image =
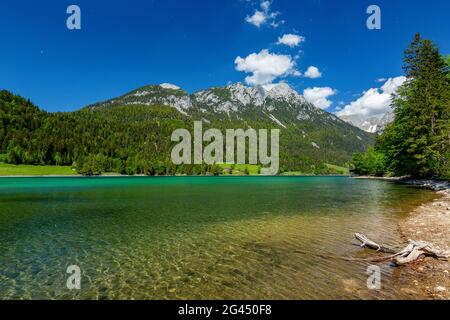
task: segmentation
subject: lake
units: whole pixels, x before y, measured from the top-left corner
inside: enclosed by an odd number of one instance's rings
[[[362,232],[377,241],[389,244],[404,243],[397,230],[397,223],[417,206],[436,197],[433,192],[376,180],[364,180],[341,177],[109,177],[89,178],[85,177],[43,178],[0,178],[0,298],[5,299],[335,299],[389,299],[406,298],[399,289],[413,280],[404,268],[394,268],[387,263],[378,264],[382,271],[382,291],[368,290],[366,284],[368,262],[337,259],[332,257],[368,258],[375,253],[356,247],[353,233]],[[75,264],[81,268],[81,290],[68,290],[66,268]]]

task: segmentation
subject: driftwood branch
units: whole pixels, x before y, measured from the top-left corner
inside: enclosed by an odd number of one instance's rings
[[[355,238],[361,242],[361,246],[362,248],[367,247],[374,250],[385,253],[397,253],[394,249],[388,246],[381,244],[381,245],[376,243],[368,238],[364,235],[359,233],[355,233]]]
[[[422,256],[427,256],[432,257],[438,259],[447,259],[447,257],[439,252],[426,242],[418,242],[409,240],[410,242],[407,247],[400,252],[393,260],[395,264],[400,265],[409,263],[418,259]]]
[[[391,260],[397,265],[403,265],[414,261],[418,259],[423,256],[427,256],[432,257],[438,259],[445,259],[449,258],[435,249],[429,244],[425,242],[421,241],[414,241],[410,240],[410,243],[401,251],[397,252],[392,248],[388,246],[381,244],[381,245],[371,240],[364,235],[359,233],[355,233],[355,238],[361,242],[361,247],[364,247],[376,250],[380,252],[389,253],[393,254],[380,259],[379,261],[387,260]]]

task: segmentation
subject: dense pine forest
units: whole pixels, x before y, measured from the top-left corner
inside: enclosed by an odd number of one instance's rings
[[[173,167],[169,158],[171,145],[170,136],[172,131],[185,125],[184,121],[174,109],[162,106],[154,107],[123,107],[104,112],[85,110],[68,113],[47,113],[21,97],[5,91],[0,91],[0,139],[1,161],[14,164],[55,165],[71,165],[81,174],[99,174],[103,172],[115,172],[125,174],[137,174],[160,175],[180,173],[200,174],[217,170],[209,166]]]
[[[375,148],[371,148],[365,153],[359,153],[354,156],[355,173],[359,174],[409,176],[423,178],[450,178],[450,56],[444,57],[440,54],[439,49],[430,40],[422,38],[420,34],[416,35],[405,51],[404,64],[404,70],[407,80],[394,97],[393,104],[395,119],[376,140]]]

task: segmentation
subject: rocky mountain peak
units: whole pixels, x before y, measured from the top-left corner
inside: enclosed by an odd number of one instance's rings
[[[295,90],[286,83],[282,83],[266,85],[264,86],[263,87],[266,92],[266,96],[277,100],[284,100],[288,102],[303,102],[305,101],[303,97]]]
[[[172,106],[185,115],[191,115],[196,110],[205,113],[211,112],[228,114],[233,113],[239,114],[243,112],[262,112],[274,121],[278,123],[278,120],[272,119],[277,114],[281,116],[289,114],[289,117],[293,117],[301,120],[310,120],[323,112],[305,101],[303,97],[286,83],[273,84],[262,86],[247,86],[242,83],[235,83],[222,87],[214,87],[203,90],[190,95],[179,87],[170,83],[161,83],[163,84],[145,86],[137,89],[117,98],[93,105],[91,108],[111,107],[125,105],[165,105]]]
[[[386,126],[387,125],[392,122],[394,118],[394,114],[390,111],[389,111],[384,114],[373,116],[352,115],[346,116],[340,116],[341,119],[367,132],[372,133],[379,133],[383,132]]]

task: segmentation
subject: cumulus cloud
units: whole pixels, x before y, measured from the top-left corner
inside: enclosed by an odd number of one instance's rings
[[[285,22],[282,20],[277,22],[277,18],[280,12],[272,12],[270,6],[271,8],[271,1],[262,1],[260,4],[260,9],[255,10],[252,16],[247,16],[245,19],[246,22],[255,26],[259,28],[260,27],[268,22],[274,29]]]
[[[364,92],[363,95],[356,100],[345,106],[341,111],[337,112],[337,116],[350,116],[354,115],[365,116],[375,116],[383,114],[391,110],[391,95],[396,92],[401,85],[406,81],[406,77],[400,76],[401,77],[390,78],[379,88],[372,88]]]
[[[235,60],[236,70],[253,74],[245,78],[246,83],[250,85],[263,85],[268,84],[275,80],[276,78],[291,75],[298,76],[299,72],[295,68],[295,62],[290,55],[282,55],[270,53],[266,48],[257,53],[253,53],[244,58],[238,56]]]
[[[406,80],[406,77],[402,76],[398,76],[400,77],[390,78],[389,78],[381,88],[382,92],[387,94],[391,94],[396,93],[397,89],[401,86],[403,85]]]
[[[329,87],[315,87],[313,88],[308,88],[303,91],[303,95],[306,100],[311,103],[317,107],[321,109],[326,109],[330,107],[332,103],[333,102],[327,98],[331,97],[337,93],[337,91]]]
[[[247,16],[246,18],[246,22],[254,25],[259,28],[259,27],[267,21],[267,17],[264,12],[263,12],[256,10],[254,14],[251,16]]]
[[[278,44],[281,44],[286,45],[292,48],[295,47],[296,47],[301,43],[305,41],[305,38],[302,36],[297,35],[293,34],[284,34],[283,36],[278,38]]]
[[[323,75],[322,74],[317,67],[313,66],[310,66],[304,74],[305,77],[313,79],[319,78]]]

